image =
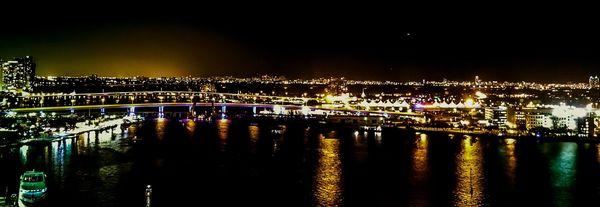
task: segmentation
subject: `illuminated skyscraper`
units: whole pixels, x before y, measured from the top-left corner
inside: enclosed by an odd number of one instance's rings
[[[481,78],[480,80],[479,76],[475,76],[475,83],[476,85],[480,85],[481,83]]]
[[[498,107],[493,107],[485,108],[485,119],[488,120],[490,124],[494,126],[498,126],[500,130],[506,129],[507,115],[507,108],[502,106]]]
[[[598,76],[590,76],[589,79],[589,87],[591,88],[600,87],[600,80]]]
[[[4,77],[3,66],[5,61],[4,60],[0,58],[0,91],[4,90]]]
[[[4,83],[3,88],[5,90],[18,93],[25,92],[33,92],[33,83],[35,76],[35,72],[36,64],[31,56],[24,56],[26,57],[21,57],[8,61],[2,62],[2,82]]]

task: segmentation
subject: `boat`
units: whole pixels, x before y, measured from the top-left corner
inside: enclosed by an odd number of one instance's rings
[[[18,206],[21,207],[32,206],[36,206],[42,203],[45,199],[47,195],[46,174],[42,172],[36,171],[28,171],[22,174],[20,178],[18,201]]]
[[[283,134],[285,131],[287,127],[284,125],[278,125],[276,128],[271,130],[272,133],[275,134]]]
[[[362,131],[373,132],[382,132],[382,127],[380,125],[374,126],[370,126],[363,125],[358,128]]]

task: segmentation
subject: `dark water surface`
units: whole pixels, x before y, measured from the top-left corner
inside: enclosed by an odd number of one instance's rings
[[[0,157],[0,188],[15,192],[20,172],[33,169],[46,171],[49,181],[49,201],[52,206],[145,206],[144,189],[150,183],[153,187],[153,206],[174,206],[191,203],[195,206],[595,206],[600,205],[600,144],[557,142],[538,143],[533,141],[507,139],[482,139],[471,137],[417,134],[395,131],[385,131],[381,133],[360,133],[348,128],[331,128],[299,122],[283,124],[270,123],[223,120],[211,123],[202,122],[157,120],[129,129],[126,134],[112,137],[109,132],[82,135],[78,138],[1,150]],[[134,136],[143,141],[131,143],[124,138]]]

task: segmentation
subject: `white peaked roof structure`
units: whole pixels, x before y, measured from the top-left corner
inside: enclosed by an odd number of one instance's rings
[[[401,107],[406,108],[410,107],[410,105],[405,101],[404,101],[398,105]]]
[[[482,106],[478,102],[468,101],[455,103],[451,102],[448,103],[444,101],[438,102],[437,101],[431,104],[422,103],[418,104],[417,103],[417,107],[432,108],[479,108]],[[383,101],[377,100],[366,101],[368,100],[362,100],[358,105],[365,107],[387,107],[408,108],[412,106],[405,100],[400,101],[399,99],[394,101],[390,100]]]
[[[401,103],[400,100],[390,101],[392,100],[382,101],[376,100],[370,101],[364,100],[360,102],[359,105],[365,107],[392,107],[407,108],[411,105],[404,100]]]

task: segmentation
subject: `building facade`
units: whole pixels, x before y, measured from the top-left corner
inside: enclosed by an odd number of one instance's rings
[[[589,87],[592,88],[596,88],[600,87],[600,78],[597,76],[590,76],[589,79]]]
[[[30,56],[25,56],[2,62],[2,80],[3,84],[2,89],[11,92],[20,93],[33,91],[33,87],[35,76],[36,65],[33,58]]]
[[[595,129],[596,129],[595,119],[591,116],[589,116],[587,117],[578,118],[577,121],[577,127],[578,135],[582,137],[596,137]]]
[[[498,107],[491,107],[485,108],[485,118],[491,125],[496,126],[501,130],[506,129],[507,117],[507,108],[502,106]]]
[[[538,128],[543,128],[552,129],[553,127],[553,120],[552,122],[551,114],[539,112],[532,112],[534,113],[529,113],[525,116],[526,122],[526,129],[528,130],[532,130]]]

